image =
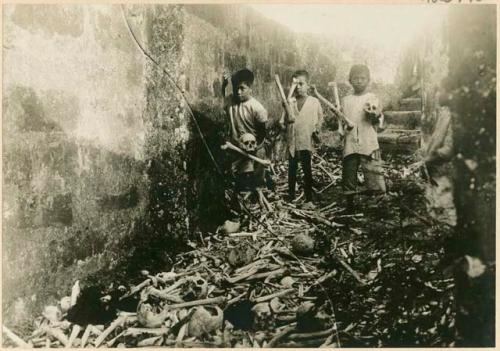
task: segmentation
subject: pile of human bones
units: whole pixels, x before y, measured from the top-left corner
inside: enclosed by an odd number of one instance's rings
[[[55,305],[47,306],[40,317],[36,319],[30,335],[21,337],[4,326],[7,344],[23,347],[134,347],[168,346],[173,347],[340,347],[347,339],[371,337],[362,335],[367,321],[344,319],[351,306],[346,306],[331,297],[332,288],[346,288],[344,294],[350,295],[353,303],[361,298],[361,308],[374,306],[366,316],[374,328],[380,328],[376,323],[384,318],[384,305],[378,300],[384,272],[391,272],[400,260],[399,245],[397,252],[386,243],[383,250],[377,251],[367,245],[364,252],[361,244],[371,240],[370,229],[374,224],[363,211],[345,214],[339,190],[341,167],[337,153],[315,154],[314,176],[316,181],[315,191],[320,199],[315,210],[301,209],[301,196],[293,203],[284,202],[286,190],[286,163],[277,163],[273,169],[278,178],[276,192],[262,192],[264,203],[260,196],[240,196],[245,213],[239,222],[226,221],[215,233],[204,233],[197,242],[190,242],[192,250],[178,254],[170,270],[162,272],[143,271],[135,285],[111,287],[100,292],[99,300],[105,307],[111,300],[120,301],[133,300],[132,308],[107,310],[110,321],[90,323],[78,318],[84,288],[77,281],[72,290]],[[408,269],[413,271],[427,255],[435,259],[435,253],[415,254],[411,246],[406,250]],[[442,313],[446,323],[453,319],[446,306],[428,305],[420,314]],[[454,286],[447,279],[427,284],[444,294]],[[386,172],[387,179],[404,176],[405,170],[387,167]],[[371,209],[379,210],[380,204],[371,204]],[[402,222],[399,218],[391,218],[392,224]],[[399,195],[388,193],[395,199]],[[432,220],[421,218],[423,222]]]

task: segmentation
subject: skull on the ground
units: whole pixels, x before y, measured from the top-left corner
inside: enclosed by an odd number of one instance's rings
[[[254,152],[256,149],[257,143],[256,139],[254,135],[250,133],[244,133],[240,138],[240,142],[243,147],[245,151],[250,152]]]
[[[252,309],[253,316],[254,318],[254,327],[258,329],[264,328],[267,326],[271,319],[271,312],[272,314],[270,307],[268,303],[260,303],[255,305]]]
[[[204,279],[198,274],[188,278],[187,281],[188,283],[183,294],[183,298],[189,300],[206,298],[208,290],[208,282]]]

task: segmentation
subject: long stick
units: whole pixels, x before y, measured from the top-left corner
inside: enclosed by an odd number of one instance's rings
[[[258,268],[254,267],[249,271],[245,273],[238,275],[234,277],[226,278],[226,281],[231,284],[234,284],[238,282],[246,279],[256,274],[258,270]]]
[[[290,123],[294,121],[294,115],[293,115],[289,104],[280,80],[279,75],[275,74],[275,80],[279,93],[281,99],[285,109],[287,116],[287,122]]]
[[[269,272],[265,272],[252,275],[245,279],[245,281],[263,279],[261,278],[266,278],[270,276],[277,276],[286,273],[286,268],[281,268]]]
[[[226,142],[225,144],[220,147],[224,150],[229,149],[235,151],[240,154],[257,162],[265,166],[270,166],[271,162],[267,160],[262,159],[255,156],[247,153],[241,149],[229,142]]]
[[[183,308],[202,305],[214,304],[223,303],[226,299],[225,297],[221,296],[219,297],[209,298],[205,299],[192,301],[183,303],[168,305],[165,307],[170,309],[179,308]]]
[[[287,101],[292,97],[297,85],[296,86],[295,78],[291,86],[287,96]],[[291,117],[287,117],[287,115],[286,111],[287,110],[283,111],[281,116],[280,121],[283,119],[285,119],[286,121]]]
[[[176,343],[181,343],[183,339],[186,334],[188,326],[188,324],[183,324],[185,325],[182,325],[176,337]]]
[[[165,335],[167,334],[169,330],[168,329],[164,327],[158,328],[144,328],[132,327],[127,329],[124,335],[127,336],[131,336],[136,337],[142,334],[161,335]]]
[[[179,302],[183,300],[178,296],[168,293],[170,292],[165,292],[164,290],[160,290],[153,287],[146,292],[150,295],[157,297],[161,299],[170,301],[171,302],[179,303]]]
[[[81,291],[79,283],[79,280],[77,280],[74,284],[72,288],[70,300],[70,306],[74,306],[76,303]]]
[[[296,328],[296,323],[293,323],[293,325],[291,325],[282,330],[281,332],[277,334],[271,339],[267,345],[268,348],[274,347],[278,342],[289,334],[293,332]]]
[[[5,334],[19,347],[26,348],[32,348],[33,346],[27,343],[14,333],[4,326],[2,326],[2,329]]]
[[[149,279],[147,279],[141,283],[133,287],[130,291],[130,292],[120,297],[119,300],[122,300],[130,296],[131,296],[140,291],[146,286],[147,286],[151,283],[151,279],[147,278]]]
[[[275,80],[286,114],[285,122],[286,126],[286,139],[288,146],[288,151],[293,158],[295,154],[294,127],[295,117],[289,104],[285,96],[284,91],[282,86],[278,74],[275,75]]]
[[[332,82],[332,86],[334,95],[334,102],[337,108],[341,107],[340,106],[340,100],[338,92],[338,88],[336,82]]]
[[[352,129],[355,125],[355,123],[353,122],[342,113],[339,111],[338,106],[336,106],[329,101],[325,98],[318,92],[317,95],[318,99],[324,103],[326,105],[333,111],[334,111],[337,116],[346,123],[349,129]],[[336,87],[336,83],[329,83],[329,85]],[[334,94],[335,96],[335,91]],[[338,99],[338,94],[337,97]]]
[[[243,293],[239,295],[228,301],[227,306],[228,304],[228,306],[233,304],[241,300],[241,299],[248,293],[244,292]]]
[[[110,326],[105,330],[102,333],[102,334],[97,337],[94,342],[95,347],[99,347],[101,344],[105,339],[110,334],[117,328],[124,323],[127,318],[126,316],[120,316],[112,322]]]
[[[335,326],[326,330],[314,332],[306,333],[299,333],[291,334],[287,337],[291,340],[297,340],[312,339],[329,336],[331,334],[336,331],[336,330]]]
[[[124,330],[112,339],[106,343],[106,345],[108,348],[112,347],[117,340],[125,335],[126,331],[127,330]]]
[[[336,107],[339,108],[340,106],[340,101],[339,97],[337,84],[334,82],[332,82],[331,84],[332,90],[333,88],[334,102]],[[341,118],[338,118],[338,131],[341,136],[343,136],[345,133],[342,123],[342,122]]]
[[[307,215],[298,210],[291,210],[291,213],[294,214],[300,218],[305,218],[303,219],[315,221],[333,228],[342,227],[344,227],[344,225],[329,220],[325,218],[318,215],[309,214]]]
[[[272,294],[260,297],[255,299],[254,302],[257,303],[265,302],[271,300],[276,297],[280,297],[288,294],[295,291],[295,289],[293,288],[288,288],[290,289],[283,290],[279,292]]]
[[[287,103],[286,98],[281,82],[278,74],[275,74],[275,80],[280,96],[282,100],[282,102]]]
[[[331,183],[326,186],[322,189],[316,192],[319,194],[323,193],[324,191],[328,189],[335,184],[335,181],[332,181]]]
[[[81,331],[81,327],[79,325],[75,324],[73,327],[68,343],[65,348],[71,348],[73,343],[80,332]]]
[[[65,346],[67,346],[69,342],[69,340],[63,332],[59,329],[54,328],[46,327],[46,332],[55,338]]]
[[[258,190],[259,200],[261,200],[266,208],[269,212],[272,212],[273,210],[272,206],[266,198],[261,189]]]
[[[361,278],[357,272],[352,269],[345,261],[339,258],[337,258],[340,263],[357,281],[363,285],[366,285],[366,282],[362,279]]]
[[[87,342],[91,332],[91,326],[89,323],[86,328],[83,335],[81,340],[81,344],[80,347],[83,348],[84,348]]]

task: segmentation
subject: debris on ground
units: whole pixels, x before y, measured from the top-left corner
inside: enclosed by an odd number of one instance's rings
[[[20,335],[4,326],[6,346],[47,347],[298,347],[451,346],[453,341],[454,316],[452,290],[454,286],[453,278],[443,275],[443,243],[450,229],[446,226],[427,216],[423,198],[422,179],[405,171],[405,167],[416,161],[410,156],[394,156],[386,161],[385,171],[389,192],[382,199],[359,195],[353,211],[346,211],[340,191],[341,159],[335,150],[323,149],[315,156],[313,166],[317,200],[315,209],[303,208],[300,196],[294,203],[285,202],[287,172],[286,163],[275,164],[277,193],[261,193],[273,207],[263,206],[261,201],[247,199],[243,205],[244,214],[239,222],[227,221],[214,233],[204,233],[200,242],[190,242],[192,250],[178,254],[169,270],[155,273],[146,271],[130,286],[112,286],[98,291],[80,287],[79,283],[55,306],[47,306],[40,317],[35,320],[28,335]],[[101,306],[95,311],[85,310],[91,299]]]

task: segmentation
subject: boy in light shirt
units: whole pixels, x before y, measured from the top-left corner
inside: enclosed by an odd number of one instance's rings
[[[342,113],[351,121],[355,124],[354,128],[346,131],[344,146],[342,178],[344,193],[350,203],[354,194],[358,193],[357,184],[357,172],[359,167],[362,168],[365,180],[366,192],[372,194],[385,194],[386,190],[385,182],[382,170],[381,157],[376,128],[384,123],[378,99],[375,94],[367,91],[370,80],[370,73],[368,67],[364,65],[353,65],[350,71],[349,78],[350,83],[354,89],[354,93],[343,98],[341,102],[342,108]]]
[[[222,93],[225,104],[224,108],[229,119],[230,137],[233,144],[243,149],[245,148],[241,143],[241,137],[246,134],[250,134],[254,136],[259,146],[257,147],[256,156],[265,159],[266,155],[263,143],[266,135],[266,123],[268,120],[268,112],[258,100],[254,98],[252,88],[254,81],[254,76],[253,72],[247,69],[243,69],[236,72],[231,76],[227,73],[223,78]],[[253,161],[240,156],[233,163],[232,167],[236,177],[236,187],[238,191],[246,190],[251,192],[257,186],[264,182],[264,168],[260,165],[255,165]],[[234,92],[227,97],[225,92],[230,78]]]
[[[298,165],[300,162],[304,177],[305,208],[314,208],[313,202],[313,192],[312,188],[313,182],[311,160],[314,149],[313,140],[319,141],[318,135],[323,119],[323,111],[320,103],[317,98],[308,95],[309,85],[309,73],[304,70],[298,70],[293,75],[297,83],[294,98],[290,99],[290,105],[294,118],[294,135],[293,140],[289,140],[293,145],[289,149],[288,189],[290,202],[295,199],[296,180]]]

